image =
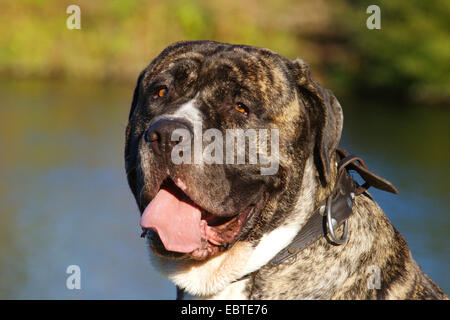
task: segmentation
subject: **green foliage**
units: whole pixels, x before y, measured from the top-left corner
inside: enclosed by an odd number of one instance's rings
[[[409,1],[363,1],[353,2],[340,12],[341,18],[336,17],[336,21],[342,25],[347,38],[347,51],[351,52],[349,59],[338,61],[334,66],[334,75],[338,81],[342,80],[342,74],[345,70],[347,65],[354,65],[346,75],[345,79],[347,87],[381,94],[385,93],[400,96],[432,103],[437,102],[450,101],[450,43],[449,30],[450,4],[447,0],[424,1],[417,0]],[[377,4],[381,9],[381,30],[370,30],[364,27],[368,15],[364,10],[371,4]]]
[[[293,59],[300,56],[311,64],[314,76],[334,89],[344,92],[394,96],[434,103],[450,101],[450,44],[449,29],[450,3],[445,0],[423,1],[355,1],[335,2],[331,1],[255,0],[240,1],[174,0],[161,1],[149,0],[76,1],[81,9],[81,30],[67,30],[66,25],[66,7],[71,3],[58,0],[30,0],[24,1],[2,0],[0,11],[0,75],[23,78],[75,78],[108,81],[133,81],[140,70],[167,45],[180,40],[208,39],[267,47]],[[366,7],[377,3],[381,9],[381,30],[369,30],[366,26]]]

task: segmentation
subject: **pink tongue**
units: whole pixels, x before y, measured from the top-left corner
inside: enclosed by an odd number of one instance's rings
[[[142,227],[156,230],[166,250],[184,253],[189,253],[200,247],[201,243],[200,223],[201,219],[201,213],[199,209],[185,202],[179,200],[173,195],[165,189],[161,189],[154,198],[148,205],[142,214],[140,223]]]

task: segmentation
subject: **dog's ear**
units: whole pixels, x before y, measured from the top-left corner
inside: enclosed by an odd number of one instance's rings
[[[139,95],[141,87],[141,83],[146,71],[146,69],[144,69],[140,74],[137,80],[133,95],[131,107],[129,114],[129,121],[136,108],[138,103]]]
[[[331,91],[324,88],[312,79],[310,71],[309,65],[301,59],[292,60],[295,80],[297,83],[299,98],[303,103],[307,111],[309,117],[312,133],[315,137],[314,148],[314,159],[320,175],[321,182],[325,185],[330,182],[330,161],[332,154],[337,147],[340,140],[343,123],[343,115],[341,106]]]

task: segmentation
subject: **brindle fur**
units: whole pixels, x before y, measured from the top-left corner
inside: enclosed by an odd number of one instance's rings
[[[347,244],[340,246],[334,246],[324,237],[299,254],[281,265],[261,268],[246,286],[246,292],[251,299],[448,299],[442,290],[425,274],[413,259],[410,251],[403,237],[392,225],[381,209],[371,198],[368,193],[356,197],[353,209],[355,213],[349,220],[349,232]],[[377,266],[381,272],[379,289],[367,289],[373,273],[371,266]],[[317,193],[316,205],[329,194],[329,188],[318,187],[322,189]],[[333,181],[337,171],[333,171]],[[338,232],[342,232],[342,226]]]
[[[247,206],[253,194],[265,199],[264,206],[259,213],[253,216],[243,228],[234,247],[222,253],[223,264],[210,272],[221,273],[234,268],[222,266],[230,263],[238,265],[257,247],[263,236],[293,221],[302,226],[318,204],[329,195],[336,180],[335,149],[339,143],[342,126],[342,110],[334,95],[313,80],[306,63],[299,59],[291,61],[270,50],[248,46],[227,44],[210,41],[178,42],[167,48],[140,74],[135,91],[126,132],[125,160],[129,185],[142,212],[146,204],[156,193],[166,171],[170,169],[172,178],[181,178],[190,186],[189,195],[195,202],[215,213],[226,216]],[[239,292],[239,298],[260,299],[447,299],[442,290],[427,277],[413,259],[405,241],[375,202],[366,193],[357,197],[354,204],[354,214],[349,220],[349,238],[346,244],[338,247],[324,237],[293,258],[275,267],[263,265],[243,282],[245,289]],[[272,176],[260,176],[258,166],[240,165],[210,166],[206,168],[193,165],[174,166],[156,159],[143,140],[143,135],[155,118],[171,112],[200,93],[201,103],[198,108],[209,127],[221,130],[233,128],[280,128],[280,165],[278,173]],[[184,268],[201,267],[209,262],[191,262],[182,255],[159,251],[156,264],[166,273],[170,263],[182,263]],[[149,102],[149,95],[160,82],[169,87],[170,95],[162,102]],[[369,289],[367,284],[370,266],[377,266],[381,272],[381,289]],[[234,114],[230,108],[237,100],[245,103],[252,111],[247,119]],[[231,282],[241,277],[235,269],[233,276],[218,288],[225,290],[232,287]],[[216,289],[192,291],[219,297]],[[308,159],[313,159],[313,168],[307,166]],[[306,170],[312,170],[309,175],[304,175]]]

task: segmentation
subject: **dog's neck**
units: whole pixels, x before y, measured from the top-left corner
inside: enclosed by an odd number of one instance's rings
[[[337,176],[337,167],[333,165],[331,169],[331,182],[325,186],[321,185],[318,173],[312,156],[306,162],[302,180],[302,186],[293,211],[281,225],[265,235],[259,240],[258,244],[254,247],[240,273],[243,277],[239,280],[233,282],[218,294],[211,297],[220,299],[237,298],[244,299],[249,293],[250,283],[253,277],[257,276],[261,269],[263,270],[267,269],[266,264],[282,249],[291,243],[291,242],[308,220],[319,203],[329,196],[335,185]],[[337,157],[332,156],[332,164],[336,163]]]
[[[285,223],[262,238],[247,260],[245,272],[252,272],[251,276],[230,284],[212,298],[227,299],[287,299],[329,299],[335,297],[337,292],[343,292],[342,288],[348,283],[366,283],[365,267],[357,270],[361,257],[368,255],[369,250],[377,250],[379,239],[393,239],[395,232],[390,223],[380,208],[369,198],[363,195],[357,197],[354,204],[354,214],[349,221],[349,240],[344,246],[337,246],[331,243],[324,237],[317,241],[300,253],[279,265],[273,266],[267,263],[284,247],[291,242],[299,230],[303,227],[319,204],[330,195],[337,181],[337,166],[331,166],[331,183],[326,186],[321,185],[311,158],[306,165],[303,178],[302,191],[297,200],[295,211]],[[366,258],[368,266],[376,265],[377,261]],[[387,233],[383,235],[368,231],[377,229]],[[377,228],[377,224],[389,225],[389,228]],[[337,234],[341,233],[343,228],[337,228]],[[336,163],[337,157],[333,159],[332,164]],[[293,279],[295,279],[295,291],[293,285]]]
[[[245,290],[246,298],[257,299],[327,299],[336,298],[337,292],[345,292],[344,288],[350,284],[361,284],[360,293],[364,293],[367,278],[366,271],[368,267],[377,266],[376,251],[393,249],[398,243],[382,243],[382,239],[393,239],[398,237],[390,222],[376,203],[364,194],[356,197],[353,207],[354,214],[349,220],[349,238],[345,245],[337,246],[324,237],[315,242],[297,255],[293,256],[279,265],[267,264],[258,269],[246,283]],[[300,228],[305,224],[311,214],[331,193],[337,181],[337,167],[332,165],[331,176],[331,183],[325,187],[320,184],[317,175],[312,181],[306,169],[303,184],[304,193],[313,194],[313,200],[308,203],[300,195],[294,216],[298,217]],[[336,230],[337,234],[342,234],[342,226]],[[361,265],[361,259],[365,262],[364,266]],[[293,288],[292,282],[296,282]],[[332,161],[333,165],[337,158]]]

